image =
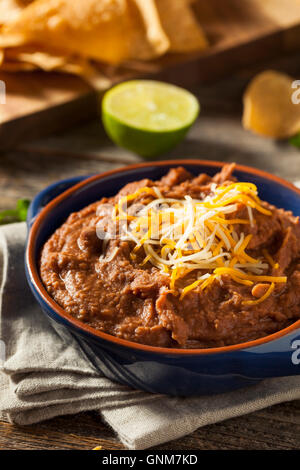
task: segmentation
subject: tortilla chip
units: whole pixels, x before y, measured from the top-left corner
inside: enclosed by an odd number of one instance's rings
[[[293,79],[288,75],[275,71],[270,70],[259,74],[251,81],[246,90],[244,96],[243,126],[247,129],[264,136],[281,139],[291,137],[300,131],[300,106],[292,103],[292,95],[295,91],[292,87]]]
[[[16,54],[16,60],[27,63],[31,64],[45,71],[51,71],[62,67],[67,63],[68,58],[60,56],[54,56],[48,53],[36,51],[37,52],[21,52],[18,54]]]
[[[0,62],[1,70],[9,72],[30,71],[41,70],[47,72],[51,72],[66,73],[80,76],[94,88],[98,90],[104,90],[111,86],[111,79],[105,75],[104,71],[97,67],[88,60],[78,57],[67,57],[57,56],[44,51],[32,51],[30,47],[28,47],[23,50],[20,48],[15,48],[5,51],[3,64],[1,67],[1,49],[0,52]]]
[[[155,27],[152,25],[154,33],[147,33],[145,26],[149,24],[142,19],[144,12],[138,0],[36,0],[23,10],[15,22],[6,26],[0,38],[0,47],[10,47],[23,44],[37,43],[43,46],[49,45],[65,54],[72,53],[110,63],[118,63],[130,58],[143,59],[155,58],[168,48],[168,41],[161,28],[161,38],[158,37],[160,28],[158,20]],[[134,8],[138,8],[139,14],[132,14]]]
[[[1,71],[8,72],[20,72],[27,71],[25,72],[31,71],[29,72],[36,70],[36,67],[32,65],[27,63],[23,63],[18,61],[4,61],[1,66]]]
[[[204,32],[199,24],[195,15],[190,6],[191,0],[155,0],[163,27],[170,41],[170,51],[180,53],[206,49],[208,46],[208,42]]]
[[[126,0],[110,0],[110,9],[107,9],[107,1],[87,0],[83,2],[79,0],[36,0],[23,10],[14,23],[7,25],[4,29],[4,33],[0,38],[1,47],[10,47],[33,43],[44,45],[48,44],[65,54],[76,52],[84,56],[90,56],[100,60],[109,60],[113,62],[121,60],[126,54],[127,50],[126,31]],[[10,45],[9,39],[13,38]]]
[[[19,63],[22,64],[22,69],[24,68],[24,64],[29,64],[35,69],[40,69],[46,71],[51,71],[62,67],[68,62],[72,61],[71,57],[59,55],[53,51],[44,50],[34,45],[30,46],[24,46],[4,49],[4,59],[5,63],[15,64]]]
[[[155,4],[155,0],[148,0],[146,3],[145,0],[133,0],[136,4],[140,12],[145,27],[147,39],[159,56],[164,53],[169,49],[170,43],[168,38],[162,27],[158,11]]]
[[[0,48],[2,52],[0,64],[1,69],[18,70],[18,62],[20,70],[30,70],[38,68],[45,71],[60,70],[96,78],[100,76],[100,84],[108,79],[95,69],[91,62],[96,61],[102,69],[104,63],[114,67],[120,64],[136,63],[141,65],[169,51],[183,52],[206,48],[206,39],[191,9],[191,4],[196,0],[0,0]]]
[[[40,48],[34,45],[30,46],[27,46],[11,48],[6,49],[4,54],[5,64],[9,64],[9,68],[13,63],[15,68],[17,68],[17,64],[20,63],[20,68],[25,69],[23,67],[42,70],[46,72],[53,71],[67,71],[75,74],[82,75],[93,72],[94,74],[94,70],[90,65],[89,61],[80,57],[70,56],[65,56],[57,54],[57,51],[48,51]]]
[[[15,0],[0,0],[0,25],[7,24],[12,22],[16,20],[23,9],[26,5],[26,3],[24,3],[20,0],[21,1]]]

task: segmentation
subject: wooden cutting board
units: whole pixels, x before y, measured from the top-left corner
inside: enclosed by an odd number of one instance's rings
[[[110,75],[110,84],[116,83],[121,80],[136,77],[150,77],[160,79],[187,86],[207,80],[214,80],[237,69],[292,50],[300,49],[300,0],[209,0],[199,0],[194,7],[200,23],[206,31],[211,45],[204,53],[189,55],[169,55],[150,63],[138,63],[130,68],[115,70]],[[78,77],[60,74],[36,72],[20,73],[4,73],[0,71],[0,80],[4,80],[6,87],[6,104],[0,104],[0,149],[4,149],[18,144],[22,141],[50,134],[70,127],[76,123],[96,116],[99,103],[99,95],[93,88]]]

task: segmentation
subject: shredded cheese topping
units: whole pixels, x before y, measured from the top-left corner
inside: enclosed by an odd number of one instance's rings
[[[234,282],[251,287],[256,282],[269,282],[270,286],[267,291],[261,298],[244,302],[245,306],[262,302],[273,292],[275,283],[284,283],[288,279],[284,276],[271,276],[265,274],[270,267],[279,268],[268,252],[264,251],[257,260],[245,252],[252,240],[253,234],[246,235],[240,228],[248,225],[253,228],[255,222],[253,209],[267,216],[271,216],[272,212],[263,206],[258,196],[257,186],[246,181],[221,186],[211,184],[211,193],[202,199],[196,199],[186,195],[183,200],[163,196],[158,187],[144,187],[127,196],[121,197],[114,210],[113,216],[115,220],[126,220],[126,228],[121,235],[121,239],[131,241],[135,245],[131,253],[132,260],[136,260],[138,251],[143,250],[144,258],[140,265],[150,263],[170,277],[170,290],[182,299],[191,291],[197,288],[204,290],[217,279],[222,283],[221,275],[228,275]],[[196,272],[197,280],[180,290],[176,284],[178,280],[192,271]],[[150,201],[135,213],[132,209],[136,200],[139,196],[147,196]],[[247,208],[247,218],[229,217],[239,209],[241,204]]]

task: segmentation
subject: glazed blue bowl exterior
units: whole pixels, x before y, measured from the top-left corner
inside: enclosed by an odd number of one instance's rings
[[[157,180],[167,173],[170,168],[182,165],[195,175],[204,172],[212,175],[221,169],[222,163],[186,160],[155,163],[129,167],[107,174],[98,178],[81,177],[72,178],[53,184],[37,195],[30,206],[28,214],[28,231],[35,224],[35,233],[28,245],[26,252],[26,271],[28,282],[34,295],[45,313],[50,319],[65,326],[77,340],[93,364],[107,377],[117,382],[150,392],[181,396],[212,394],[221,393],[255,384],[265,378],[300,374],[300,321],[280,332],[262,339],[230,347],[221,348],[184,351],[161,348],[149,347],[118,339],[84,326],[61,312],[61,308],[52,301],[37,279],[39,255],[43,244],[66,219],[70,213],[81,209],[87,205],[104,197],[113,196],[123,186],[129,182],[145,178]],[[290,185],[267,174],[247,167],[238,166],[234,174],[239,180],[253,182],[258,186],[260,197],[275,205],[292,211],[296,216],[300,216],[300,192]],[[48,210],[43,207],[70,188],[81,182],[85,182]],[[45,214],[42,218],[38,216],[42,210]]]

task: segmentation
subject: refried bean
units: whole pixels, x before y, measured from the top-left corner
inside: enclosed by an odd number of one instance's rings
[[[272,213],[270,217],[253,208],[253,224],[235,226],[235,232],[253,235],[246,251],[251,258],[261,258],[266,251],[274,262],[269,264],[264,274],[271,276],[286,276],[286,283],[276,284],[270,295],[263,302],[251,305],[252,301],[266,294],[271,283],[261,281],[246,285],[237,282],[227,274],[220,275],[205,289],[201,289],[201,284],[182,297],[170,290],[170,275],[148,261],[142,264],[145,254],[137,250],[135,257],[130,256],[136,244],[117,235],[107,241],[99,238],[98,227],[109,233],[112,226],[113,208],[123,196],[134,194],[140,187],[156,188],[166,198],[182,199],[187,196],[201,200],[212,192],[212,188],[228,185],[237,180],[232,176],[234,165],[225,165],[221,172],[212,177],[202,173],[195,177],[182,167],[174,168],[159,181],[143,180],[127,184],[115,197],[102,199],[69,216],[65,223],[51,236],[42,249],[40,261],[40,272],[42,280],[50,296],[69,314],[84,323],[96,329],[123,339],[152,346],[174,348],[210,348],[236,344],[263,337],[283,329],[300,318],[300,227],[298,217],[294,217],[292,213],[263,202],[263,207]],[[183,288],[197,279],[198,272],[194,270],[179,280],[179,288]],[[138,204],[148,204],[152,199],[152,195],[141,192],[135,199],[132,206]],[[233,217],[240,219],[247,217],[247,207],[240,202]]]

